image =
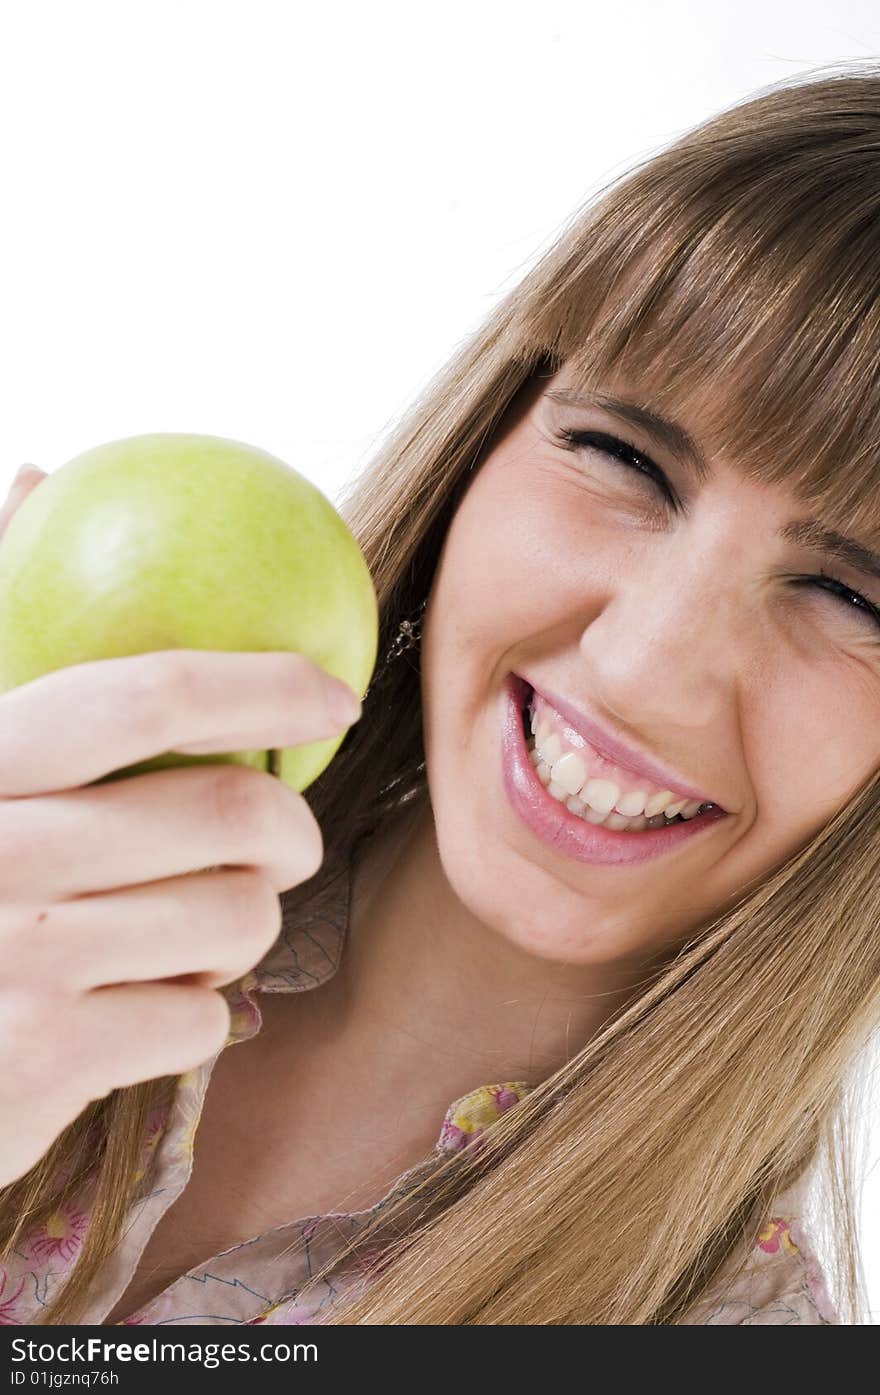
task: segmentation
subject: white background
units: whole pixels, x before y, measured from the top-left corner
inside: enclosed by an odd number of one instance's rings
[[[100,442],[150,431],[197,431],[246,441],[275,453],[310,477],[334,501],[427,379],[554,240],[571,214],[601,185],[705,118],[764,84],[828,61],[880,56],[880,21],[875,0],[706,3],[483,2],[309,4],[288,0],[5,0],[0,14],[0,180],[3,250],[0,267],[0,492],[24,460],[50,470]],[[880,1319],[880,1125],[873,1121],[862,1223],[872,1306]]]

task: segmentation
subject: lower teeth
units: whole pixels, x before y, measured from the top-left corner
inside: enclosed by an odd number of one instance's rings
[[[536,747],[534,735],[530,731],[531,714],[527,703],[525,710],[522,714],[528,752],[534,766],[538,765],[534,757]],[[676,824],[691,822],[678,814],[669,820],[663,813],[647,820],[647,826],[648,830],[661,827],[670,827]],[[586,822],[594,823],[594,819],[587,819],[587,813],[591,808],[586,804],[582,812],[569,809],[574,816],[582,819]],[[559,798],[554,794],[550,795],[566,808],[572,796],[568,795],[564,800]],[[624,829],[619,831],[637,832],[647,830]],[[604,819],[594,826],[605,826]]]

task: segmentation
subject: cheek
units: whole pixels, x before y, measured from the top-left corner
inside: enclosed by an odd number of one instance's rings
[[[751,709],[755,719],[747,745],[747,765],[753,775],[759,819],[774,841],[794,848],[814,836],[855,795],[876,769],[880,755],[875,735],[880,719],[876,685],[866,690],[855,671],[848,678],[843,664],[799,667],[795,684],[791,673],[778,675],[771,687],[752,694]]]
[[[532,633],[539,633],[544,627],[536,597],[536,574],[523,558],[517,540],[529,537],[528,505],[486,468],[476,477],[455,514],[444,541],[422,629],[420,662],[423,737],[429,772],[435,779],[451,762],[459,771],[463,752],[482,752],[486,741],[494,739],[493,715],[504,679]]]
[[[520,643],[547,630],[565,607],[567,597],[579,590],[577,571],[570,563],[583,550],[583,530],[578,531],[573,513],[558,510],[544,489],[539,512],[538,493],[524,488],[522,471],[505,472],[489,463],[474,482],[453,519],[442,550],[432,597],[433,624],[445,634],[443,643],[484,649]]]

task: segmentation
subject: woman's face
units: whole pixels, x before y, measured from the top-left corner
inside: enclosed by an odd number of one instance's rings
[[[779,539],[777,529],[808,512],[795,498],[738,477],[735,461],[707,457],[710,476],[700,484],[666,447],[602,408],[565,405],[550,394],[574,388],[564,366],[554,377],[537,380],[513,407],[456,512],[445,542],[424,622],[421,665],[426,763],[437,842],[446,877],[473,914],[535,956],[584,964],[634,955],[681,940],[814,835],[871,774],[878,760],[880,704],[880,626],[872,614],[821,581],[821,571],[880,604],[880,584],[829,558]],[[502,745],[510,673],[552,692],[716,801],[728,814],[656,857],[619,863],[584,861],[537,835],[511,802],[503,774]],[[557,434],[568,429],[611,434],[650,458],[664,473],[679,509],[649,475],[593,448],[568,449]],[[615,395],[639,401],[635,388],[616,380]],[[683,423],[700,443],[699,421]],[[560,803],[559,822],[575,817]],[[626,843],[653,835],[632,832]]]

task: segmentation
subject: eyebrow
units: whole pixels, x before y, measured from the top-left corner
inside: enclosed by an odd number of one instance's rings
[[[597,391],[584,395],[567,389],[547,390],[545,397],[566,405],[603,409],[643,432],[669,451],[701,484],[711,477],[711,470],[697,441],[681,424],[642,405]],[[826,527],[815,519],[792,520],[780,528],[777,535],[792,544],[821,552],[875,580],[880,580],[880,553],[853,538]]]
[[[642,405],[597,391],[585,396],[568,389],[546,391],[547,398],[569,405],[604,409],[642,430],[667,449],[690,469],[700,483],[709,478],[711,472],[702,451],[694,438],[681,424],[663,416]]]

